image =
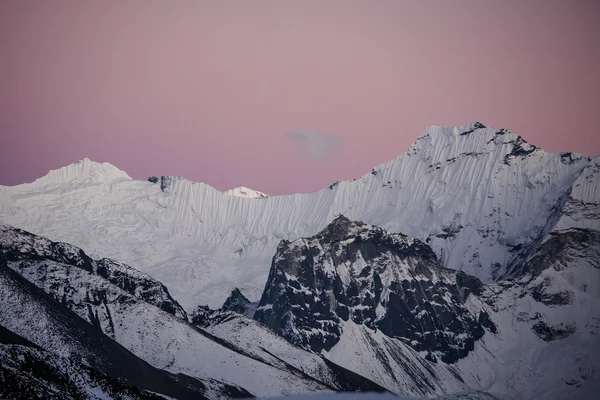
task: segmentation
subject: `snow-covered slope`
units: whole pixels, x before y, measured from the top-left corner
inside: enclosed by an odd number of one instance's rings
[[[242,186],[231,189],[224,192],[227,195],[246,198],[260,199],[264,199],[269,197],[268,195],[262,192],[251,189]]]
[[[70,359],[76,364],[84,364],[110,377],[123,379],[132,385],[180,399],[203,399],[206,386],[198,380],[182,375],[175,375],[155,368],[136,356],[49,296],[40,289],[6,266],[6,262],[0,252],[0,325],[10,331],[62,359]]]
[[[133,400],[158,400],[167,398],[138,388],[133,387],[122,381],[109,377],[86,365],[71,359],[60,357],[44,350],[16,334],[0,326],[0,381],[0,398],[7,398],[17,400],[28,399],[68,400],[85,399],[95,400],[120,399],[126,398]]]
[[[461,368],[471,368],[475,359],[487,359],[492,354],[497,364],[491,364],[492,368],[480,367],[477,372],[482,380],[489,382],[488,390],[493,393],[510,391],[515,399],[586,399],[595,398],[600,389],[600,232],[587,230],[575,229],[552,234],[548,240],[537,248],[513,280],[487,285],[480,298],[489,307],[491,317],[498,327],[498,335],[485,337],[480,346],[476,346],[473,358],[461,359],[457,365]]]
[[[376,392],[385,391],[386,389],[363,377],[331,362],[316,353],[309,352],[295,346],[263,325],[240,314],[233,312],[221,310],[209,310],[200,306],[193,315],[192,319],[196,324],[232,347],[242,349],[245,353],[279,368],[296,370],[316,379],[332,389],[338,391],[367,391]]]
[[[161,177],[160,185],[145,181],[136,181],[109,164],[97,164],[88,160],[54,171],[30,184],[0,188],[0,221],[58,240],[73,243],[97,258],[111,257],[146,272],[166,285],[173,296],[189,311],[199,304],[219,307],[234,287],[238,287],[252,302],[258,300],[266,280],[272,255],[281,239],[293,240],[320,231],[338,214],[380,226],[388,231],[401,232],[430,244],[444,266],[465,271],[486,282],[505,276],[519,266],[555,226],[600,229],[597,209],[600,199],[598,160],[571,153],[557,154],[547,153],[508,131],[486,128],[480,122],[457,127],[430,126],[403,155],[378,167],[358,180],[340,182],[316,193],[271,197],[257,201],[227,195],[203,183],[192,183],[180,177]]]

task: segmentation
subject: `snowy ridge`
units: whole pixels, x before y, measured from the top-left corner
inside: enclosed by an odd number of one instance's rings
[[[45,186],[68,182],[75,183],[105,184],[109,185],[116,182],[133,180],[128,174],[120,170],[108,162],[100,163],[94,162],[87,158],[82,159],[84,160],[79,160],[69,165],[55,170],[51,170],[48,174],[43,177],[39,178],[29,185],[36,186]]]
[[[309,236],[322,229],[339,214],[428,242],[445,267],[466,271],[487,283],[503,276],[523,262],[529,253],[516,251],[517,247],[528,248],[542,240],[540,231],[548,233],[556,227],[576,227],[582,224],[591,229],[600,229],[600,220],[576,216],[587,211],[570,211],[581,196],[589,204],[599,204],[597,160],[575,154],[548,153],[527,143],[514,133],[484,127],[478,122],[458,127],[429,127],[406,153],[354,181],[345,181],[316,193],[273,197],[254,202],[224,194],[206,184],[190,182],[180,177],[169,178],[163,187],[143,180],[112,179],[109,186],[92,184],[87,171],[75,166],[47,179],[53,183],[0,187],[0,220],[50,238],[75,244],[97,258],[108,257],[127,263],[164,283],[176,299],[189,311],[199,304],[219,307],[233,288],[239,287],[252,302],[258,300],[267,277],[270,260],[280,240]],[[574,187],[584,175],[589,177],[581,187]],[[573,216],[566,218],[562,213],[563,206]]]
[[[186,318],[186,313],[172,297],[164,286],[147,275],[127,266],[108,259],[92,260],[81,249],[66,243],[58,243],[0,223],[0,251],[9,262],[10,266],[30,281],[40,280],[42,289],[47,291],[60,289],[56,294],[57,300],[69,298],[73,305],[80,305],[85,309],[78,313],[84,318],[89,318],[88,311],[95,316],[91,322],[111,337],[112,325],[109,308],[116,303],[142,301],[153,305],[179,318]],[[94,306],[93,313],[90,304],[84,307],[83,302],[91,302]],[[31,260],[45,261],[32,266]]]
[[[334,259],[343,255],[357,264],[356,268],[340,259],[345,268],[359,277],[361,291],[346,297],[352,304],[353,317],[341,323],[339,341],[322,353],[326,358],[395,392],[429,396],[454,393],[447,398],[459,398],[457,392],[476,391],[465,398],[536,399],[588,399],[600,390],[600,338],[600,232],[578,228],[551,232],[548,240],[537,245],[522,267],[513,273],[513,279],[484,285],[462,273],[437,267],[439,273],[432,274],[424,264],[435,262],[435,257],[424,243],[401,234],[387,234],[379,228],[337,217],[335,221],[312,238],[280,243],[298,258],[291,270],[310,272],[305,265],[307,258],[328,254]],[[164,364],[175,372],[191,371],[190,375],[199,376],[198,371],[209,371],[209,376],[225,376],[234,381],[250,381],[259,376],[259,385],[271,384],[262,391],[289,393],[308,391],[300,382],[322,384],[320,391],[339,384],[336,373],[314,355],[293,347],[252,321],[226,312],[216,312],[217,323],[207,325],[206,341],[198,342],[197,338],[181,327],[185,322],[155,306],[125,299],[124,304],[114,305],[115,325],[124,334],[120,340],[153,363]],[[397,337],[393,330],[373,328],[368,311],[372,291],[377,294],[378,280],[371,269],[381,270],[378,260],[385,262],[394,251],[411,261],[407,270],[394,278],[403,279],[403,286],[394,288],[397,292],[405,291],[402,301],[424,303],[433,299],[437,311],[442,300],[461,299],[449,309],[464,308],[487,328],[483,336],[475,340],[468,354],[449,364],[431,357],[440,355],[433,347],[418,349],[403,333]],[[0,265],[0,324],[9,326],[30,339],[45,343],[56,351],[64,348],[67,354],[89,355],[91,348],[75,346],[82,341],[77,336],[56,334],[56,313],[20,289],[14,272]],[[9,257],[11,267],[20,272],[42,270],[62,256],[62,268],[75,267],[85,271],[85,256],[71,245],[50,243],[50,248],[42,245],[49,242],[5,227],[2,256]],[[75,311],[77,301],[93,302],[77,293],[77,278],[70,271],[72,287],[64,291],[54,280],[50,286],[44,286],[50,275],[26,274],[28,278],[61,299]],[[302,282],[286,272],[287,286],[305,302],[315,304]],[[434,297],[428,296],[434,282],[451,286],[458,283],[462,291],[449,293],[434,287]],[[341,269],[320,261],[327,277],[337,273],[351,287]],[[288,385],[277,385],[278,377],[269,367],[282,372],[287,365]],[[353,252],[335,248],[335,242],[344,247],[358,246],[362,257],[352,257]],[[203,382],[212,382],[209,398],[219,398],[215,381],[204,376]],[[212,365],[199,365],[200,360],[221,361],[227,373]],[[405,327],[407,315],[396,307],[393,316],[402,318],[401,327]],[[445,336],[455,328],[444,323],[444,329],[435,329]],[[377,305],[375,322],[385,315]],[[262,368],[253,368],[245,357],[257,362]],[[468,341],[470,335],[463,331],[458,337]],[[29,329],[42,321],[45,329]],[[408,293],[416,293],[418,286],[421,290],[414,300]],[[286,260],[278,254],[273,263]],[[409,313],[423,314],[409,306]],[[238,371],[229,363],[242,364]],[[302,313],[295,310],[293,316],[302,318]],[[331,295],[343,295],[342,291],[334,290]],[[393,304],[389,294],[385,305]],[[17,245],[10,247],[12,237]],[[437,339],[427,345],[437,345]],[[417,287],[404,286],[417,283]]]
[[[376,382],[398,394],[428,397],[440,396],[446,393],[457,393],[481,389],[479,381],[460,378],[462,372],[452,366],[431,363],[408,346],[400,341],[386,336],[379,331],[375,331],[349,321],[344,323],[342,336],[338,345],[324,353],[325,357],[338,364],[352,369],[356,372]]]

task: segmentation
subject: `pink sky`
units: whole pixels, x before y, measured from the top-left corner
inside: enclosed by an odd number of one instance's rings
[[[30,181],[54,169],[85,157],[114,164],[139,180],[151,175],[182,175],[192,181],[203,181],[221,190],[243,185],[274,194],[310,192],[327,186],[336,180],[355,178],[404,152],[428,125],[458,125],[477,120],[496,128],[507,128],[549,151],[572,151],[590,155],[600,154],[599,116],[600,94],[600,1],[580,1],[459,1],[343,0],[219,1],[102,1],[0,1],[0,184],[10,185]],[[338,151],[314,161],[299,143],[289,135],[293,131],[326,133]]]

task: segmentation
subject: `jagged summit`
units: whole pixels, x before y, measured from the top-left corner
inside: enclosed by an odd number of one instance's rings
[[[359,221],[353,221],[348,218],[342,214],[340,214],[334,218],[330,224],[329,224],[321,231],[316,235],[314,237],[324,238],[327,237],[334,239],[339,239],[345,237],[354,232],[355,232],[366,225]]]
[[[246,198],[260,199],[264,199],[269,197],[268,195],[262,192],[258,191],[242,186],[227,190],[224,194],[231,196]]]
[[[400,233],[389,233],[377,226],[367,224],[361,221],[355,221],[351,220],[342,214],[339,214],[322,230],[308,239],[313,240],[318,240],[323,242],[329,244],[356,239],[365,242],[372,240],[377,240],[380,244],[393,247],[400,251],[409,247],[413,246],[415,251],[419,252],[426,246],[423,242]],[[435,258],[434,252],[428,252],[431,254],[421,254],[427,257]]]

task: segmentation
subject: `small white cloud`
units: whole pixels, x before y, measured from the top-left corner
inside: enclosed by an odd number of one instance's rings
[[[312,160],[319,162],[323,162],[326,161],[335,155],[340,149],[342,145],[341,139],[335,135],[310,131],[292,131],[285,134],[298,143]]]

